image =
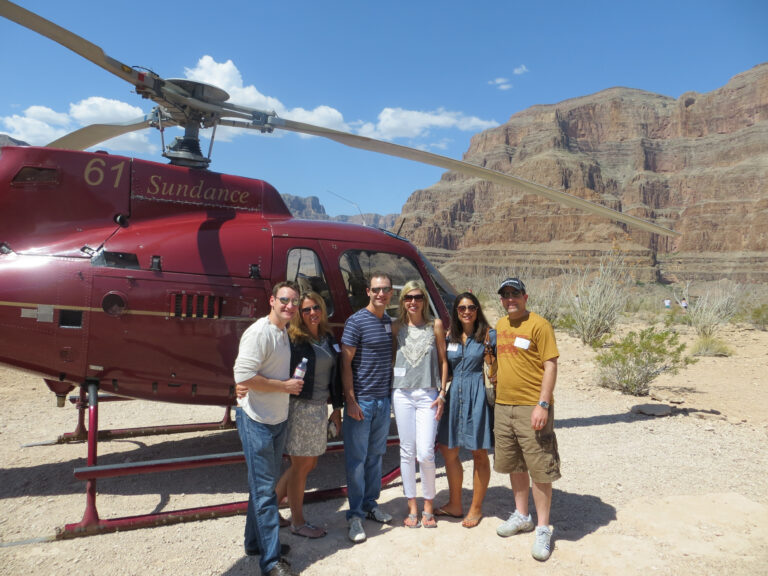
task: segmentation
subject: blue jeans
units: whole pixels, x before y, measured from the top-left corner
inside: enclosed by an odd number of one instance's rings
[[[349,509],[346,514],[347,520],[355,516],[363,518],[367,512],[376,507],[381,489],[383,455],[386,451],[386,443],[390,425],[390,398],[358,398],[357,401],[365,417],[361,422],[349,417],[345,410],[343,421],[343,430]]]
[[[264,424],[253,420],[238,407],[236,411],[236,422],[244,453],[248,472],[249,497],[244,539],[244,547],[248,552],[261,554],[259,562],[261,571],[264,575],[273,568],[280,559],[279,524],[279,517],[275,486],[280,474],[282,457],[286,438],[287,422],[272,425]]]

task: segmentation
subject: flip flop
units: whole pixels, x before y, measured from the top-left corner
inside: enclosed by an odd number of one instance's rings
[[[421,523],[418,518],[417,514],[409,514],[404,521],[404,526],[414,529],[420,527]]]
[[[463,517],[462,513],[458,515],[454,514],[453,514],[441,507],[434,510],[434,516],[442,516],[459,519]]]
[[[437,523],[435,519],[435,515],[433,513],[429,513],[423,512],[422,515],[422,526],[426,528],[437,528]]]
[[[280,528],[287,527],[291,525],[291,522],[287,519],[281,516],[280,514],[279,519],[279,526]]]
[[[480,516],[470,517],[469,516],[463,519],[461,525],[466,528],[473,528],[478,526],[483,516],[481,514]]]

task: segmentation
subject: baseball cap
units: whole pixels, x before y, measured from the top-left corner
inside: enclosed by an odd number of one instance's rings
[[[520,279],[516,278],[508,278],[502,282],[497,293],[500,294],[503,292],[505,288],[512,288],[518,290],[523,293],[526,293],[526,289],[524,283]]]

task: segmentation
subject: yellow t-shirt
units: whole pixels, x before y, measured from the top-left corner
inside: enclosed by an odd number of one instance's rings
[[[539,401],[545,361],[559,357],[553,328],[547,320],[533,312],[529,312],[527,318],[511,321],[508,316],[502,317],[496,325],[498,372],[497,379],[496,402],[505,405],[535,405]]]

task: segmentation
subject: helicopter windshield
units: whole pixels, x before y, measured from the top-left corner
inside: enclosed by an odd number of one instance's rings
[[[366,306],[370,302],[366,291],[368,279],[373,272],[380,272],[388,274],[392,278],[393,294],[387,312],[391,317],[396,317],[400,298],[400,292],[407,281],[422,278],[417,266],[409,259],[400,255],[389,253],[360,250],[350,250],[343,253],[340,259],[340,267],[352,309],[356,311]]]

